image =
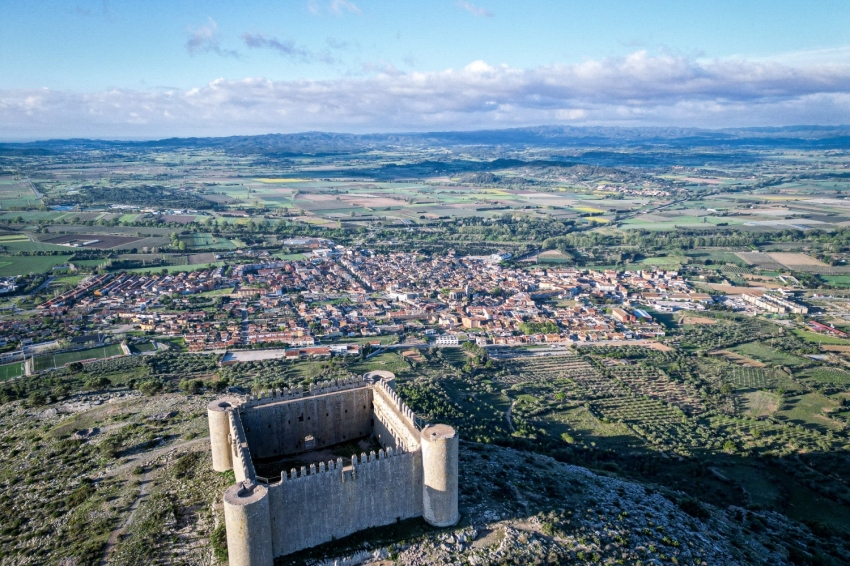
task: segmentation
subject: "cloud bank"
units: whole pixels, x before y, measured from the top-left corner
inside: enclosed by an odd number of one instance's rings
[[[74,136],[128,138],[203,135],[221,135],[316,130],[356,132],[493,128],[543,124],[606,125],[668,125],[710,127],[807,124],[850,124],[850,64],[839,62],[794,65],[777,61],[733,59],[707,61],[638,51],[626,57],[592,60],[573,65],[556,65],[522,69],[476,61],[460,69],[404,73],[388,67],[367,77],[314,81],[274,81],[263,78],[219,79],[190,90],[139,91],[122,89],[85,93],[44,89],[0,91],[0,136],[6,139],[31,139]]]

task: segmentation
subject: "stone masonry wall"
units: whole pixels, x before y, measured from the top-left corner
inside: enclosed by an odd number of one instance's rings
[[[391,449],[386,456],[382,450],[377,456],[373,453],[368,457],[363,453],[354,466],[342,469],[342,460],[306,470],[302,468],[301,475],[293,476],[295,469],[283,481],[269,486],[273,556],[280,556],[346,536],[362,529],[379,526],[422,515],[422,471],[421,452],[393,453]]]
[[[360,386],[360,388],[326,393],[312,396],[245,407],[240,412],[252,455],[256,458],[265,458],[299,453],[309,449],[317,449],[371,435],[372,429],[372,388]],[[313,435],[314,445],[309,448],[305,446],[305,438]]]
[[[243,481],[247,479],[254,480],[256,476],[245,433],[242,422],[239,415],[236,411],[229,411],[228,415],[230,426],[230,439],[232,454],[232,461],[235,478],[237,482]]]
[[[386,387],[381,382],[374,386],[373,403],[374,419],[373,434],[384,447],[412,451],[419,449],[419,434],[414,424],[412,414],[392,389]]]

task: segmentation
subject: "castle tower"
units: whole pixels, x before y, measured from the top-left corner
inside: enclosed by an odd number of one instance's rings
[[[443,424],[435,424],[421,430],[421,441],[423,476],[423,517],[429,524],[439,527],[446,527],[456,524],[460,518],[458,510],[458,437],[453,427]]]
[[[233,468],[232,460],[231,447],[229,440],[230,432],[229,416],[227,412],[236,402],[228,398],[223,398],[212,402],[208,406],[208,419],[212,457],[213,469],[218,472],[224,472]]]
[[[273,566],[274,562],[272,543],[268,490],[266,486],[247,480],[233,485],[224,492],[224,509],[229,561],[229,566]]]

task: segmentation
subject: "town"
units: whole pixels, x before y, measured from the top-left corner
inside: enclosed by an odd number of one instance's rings
[[[90,276],[82,280],[76,287],[37,306],[40,316],[83,321],[91,332],[127,327],[155,336],[183,337],[190,352],[212,351],[265,345],[305,347],[342,338],[392,336],[440,346],[455,345],[471,339],[479,346],[614,341],[649,339],[664,335],[664,328],[646,312],[646,306],[661,307],[669,303],[700,311],[713,300],[709,294],[697,292],[674,270],[584,270],[554,267],[525,269],[502,266],[492,258],[450,256],[429,259],[414,253],[379,254],[341,247],[315,250],[311,259],[237,265],[170,274],[122,273]],[[5,324],[7,340],[33,338]],[[330,355],[328,347],[311,349],[312,355]],[[358,347],[333,351],[360,353]]]

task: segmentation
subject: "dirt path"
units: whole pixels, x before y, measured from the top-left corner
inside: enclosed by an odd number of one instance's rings
[[[200,444],[209,442],[209,437],[205,436],[181,443],[168,445],[149,451],[133,455],[126,463],[106,471],[104,477],[111,477],[129,471],[143,462],[155,459],[161,455],[181,448],[192,447]]]
[[[110,533],[99,566],[106,566],[110,556],[121,535],[123,535],[132,524],[135,514],[141,503],[148,495],[153,482],[148,470],[142,474],[139,486],[139,492],[136,498],[129,508],[129,512],[122,524]],[[166,453],[183,448],[193,447],[209,441],[209,437],[202,437],[193,440],[166,446],[136,455],[128,462],[106,472],[105,477],[114,476],[128,471],[132,468],[157,458]]]
[[[141,478],[139,492],[133,503],[129,508],[129,512],[124,522],[110,533],[100,562],[100,566],[107,566],[109,558],[113,550],[119,539],[131,525],[135,514],[144,498],[148,495],[152,481],[148,476],[148,472],[145,472]]]
[[[512,433],[516,431],[512,423],[512,417],[511,419],[512,409],[515,401],[511,401],[511,403],[506,411],[505,417],[510,430]]]

